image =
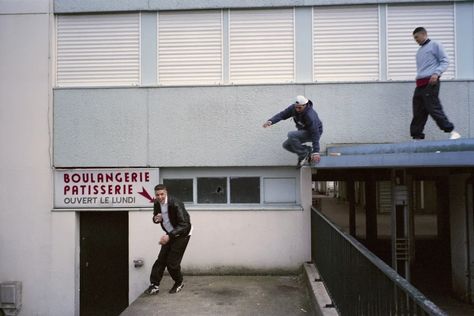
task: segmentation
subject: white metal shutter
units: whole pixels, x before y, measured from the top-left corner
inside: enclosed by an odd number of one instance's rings
[[[377,6],[358,6],[354,7],[313,7],[313,49],[314,81],[367,81],[379,79],[379,15]]]
[[[451,79],[455,77],[455,45],[454,4],[432,4],[415,6],[407,5],[389,5],[387,14],[388,72],[388,80],[414,80],[416,76],[416,61],[415,56],[419,46],[414,40],[412,35],[413,31],[416,27],[422,26],[426,28],[430,38],[439,42],[442,44],[450,60],[450,64],[447,70],[443,75],[443,79]]]
[[[294,81],[294,9],[254,9],[250,10],[230,10],[230,26],[229,31],[230,37],[229,46],[230,62],[229,69],[231,83],[275,83],[290,82]]]
[[[158,79],[159,83],[164,85],[181,84],[218,84],[222,82],[223,73],[222,60],[223,41],[222,32],[223,27],[222,22],[222,13],[220,10],[210,11],[160,12],[158,26]]]
[[[138,12],[131,14],[108,14],[86,15],[66,15],[57,17],[56,35],[57,58],[56,71],[56,82],[58,86],[71,86],[138,85],[140,76],[139,56],[140,48],[140,20]]]

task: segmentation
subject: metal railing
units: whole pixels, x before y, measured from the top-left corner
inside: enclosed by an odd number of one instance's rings
[[[395,271],[354,238],[341,230],[327,219],[322,213],[312,207],[311,220],[312,258],[321,276],[335,306],[341,315],[371,315],[382,316],[395,315],[399,316],[410,315],[447,315]]]

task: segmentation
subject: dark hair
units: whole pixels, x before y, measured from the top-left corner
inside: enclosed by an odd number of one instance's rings
[[[163,190],[167,190],[166,186],[162,184],[159,184],[155,186],[154,190],[156,191]]]
[[[427,33],[426,29],[423,27],[418,27],[414,29],[413,34],[414,35],[417,33],[422,32]]]

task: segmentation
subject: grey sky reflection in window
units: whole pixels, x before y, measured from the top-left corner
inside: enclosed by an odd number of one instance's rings
[[[198,203],[209,204],[223,203],[227,203],[227,178],[197,178],[197,195]]]

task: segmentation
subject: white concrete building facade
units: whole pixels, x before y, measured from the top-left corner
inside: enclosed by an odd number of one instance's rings
[[[160,229],[151,223],[151,206],[95,205],[58,203],[56,196],[67,191],[57,180],[58,174],[69,172],[80,174],[158,170],[158,180],[181,189],[195,229],[183,262],[183,269],[189,273],[218,273],[295,272],[310,256],[311,170],[295,170],[295,157],[280,148],[287,132],[295,127],[288,121],[264,130],[261,126],[270,117],[291,103],[293,97],[301,93],[311,99],[324,124],[321,151],[334,144],[384,143],[408,141],[416,46],[410,32],[422,23],[433,38],[442,41],[453,62],[444,76],[441,97],[447,114],[463,137],[474,136],[474,5],[472,1],[276,1],[119,1],[0,1],[0,109],[2,154],[0,158],[0,282],[22,281],[21,315],[81,315],[81,278],[92,263],[81,250],[87,214],[109,214],[108,220],[125,214],[126,249],[119,253],[126,257],[126,296],[129,304],[147,287],[149,272],[157,254]],[[441,139],[447,137],[430,121],[426,129],[427,139]],[[70,193],[69,198],[101,197],[101,192],[90,193]],[[141,194],[134,188],[137,200]]]

